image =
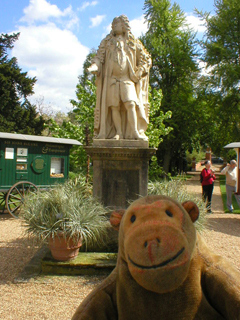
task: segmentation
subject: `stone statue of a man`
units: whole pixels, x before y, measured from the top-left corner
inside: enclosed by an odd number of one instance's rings
[[[91,65],[88,70],[97,75],[96,83],[97,87],[97,97],[94,122],[95,135],[97,139],[128,139],[147,140],[146,132],[148,121],[148,111],[149,107],[148,100],[148,93],[149,71],[151,64],[151,59],[150,55],[139,40],[135,39],[130,30],[129,21],[125,14],[113,19],[112,26],[112,30],[101,43]]]

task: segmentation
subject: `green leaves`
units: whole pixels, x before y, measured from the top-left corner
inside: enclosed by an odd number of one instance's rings
[[[216,15],[212,16],[206,13],[198,12],[199,16],[206,19],[206,24],[207,30],[205,36],[205,41],[203,41],[202,45],[205,50],[204,56],[204,60],[207,64],[207,65],[212,67],[212,81],[225,92],[233,88],[239,88],[240,72],[240,4],[238,0],[219,0],[215,2]]]
[[[218,154],[224,154],[223,146],[233,141],[238,141],[240,133],[240,39],[240,2],[237,0],[215,0],[215,15],[210,15],[210,13],[197,11],[198,15],[205,21],[206,31],[204,40],[201,44],[203,49],[203,60],[209,68],[208,73],[203,78],[200,98],[204,100],[206,104],[204,105],[205,113],[209,115],[208,123],[209,139],[211,143],[212,150]]]
[[[169,134],[172,129],[171,127],[166,127],[164,123],[165,120],[170,119],[172,114],[171,111],[167,111],[164,115],[164,112],[160,110],[162,97],[162,91],[160,90],[153,89],[153,93],[149,92],[150,111],[149,116],[149,124],[146,133],[149,138],[149,143],[150,147],[157,148],[162,141],[163,141],[163,137]]]
[[[163,142],[159,145],[157,154],[159,164],[164,166],[164,172],[175,171],[171,167],[171,163],[175,161],[174,159],[183,157],[185,151],[195,143],[197,133],[197,129],[194,123],[198,111],[196,101],[195,89],[194,85],[197,79],[198,69],[196,47],[197,42],[195,38],[195,34],[188,28],[185,15],[177,4],[173,4],[168,0],[146,0],[144,8],[146,12],[145,16],[148,22],[149,29],[146,34],[141,39],[152,57],[153,64],[150,75],[150,83],[151,87],[157,90],[162,89],[161,109],[151,116],[149,128],[153,133],[154,146],[157,146],[157,134],[163,133],[164,139],[158,137],[158,142]],[[166,128],[162,126],[162,121],[163,117]]]
[[[16,57],[8,60],[7,51],[12,48],[14,43],[19,38],[19,33],[11,35],[4,34],[0,35],[0,115],[0,131],[33,134],[40,134],[42,131],[44,122],[42,117],[37,115],[36,109],[28,100],[29,95],[33,94],[33,87],[36,82],[36,77],[32,78],[28,77],[26,72],[22,72],[18,66]]]
[[[75,116],[75,120],[84,128],[87,126],[92,134],[93,136],[94,116],[94,110],[96,102],[96,88],[95,84],[94,84],[88,80],[87,79],[84,87],[80,82],[77,86],[77,90],[76,93],[78,100],[79,101],[71,100],[74,109],[73,110]]]

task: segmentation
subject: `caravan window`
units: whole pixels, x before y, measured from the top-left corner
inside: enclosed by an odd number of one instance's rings
[[[51,163],[50,176],[54,178],[60,178],[64,177],[64,159],[62,158],[51,158]]]

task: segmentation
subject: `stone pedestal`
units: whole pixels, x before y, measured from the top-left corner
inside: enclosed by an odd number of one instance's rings
[[[84,148],[93,160],[93,195],[99,199],[104,205],[113,209],[123,209],[129,207],[129,201],[137,199],[140,196],[147,196],[148,178],[148,168],[150,158],[155,154],[156,150],[148,148],[148,143],[144,141],[132,141],[132,144],[127,140],[114,141],[108,140],[95,140],[92,146]]]

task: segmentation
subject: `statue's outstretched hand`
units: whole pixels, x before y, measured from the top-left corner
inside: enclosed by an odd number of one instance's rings
[[[94,74],[98,74],[98,67],[96,63],[94,63],[87,69],[88,71],[89,72]]]

